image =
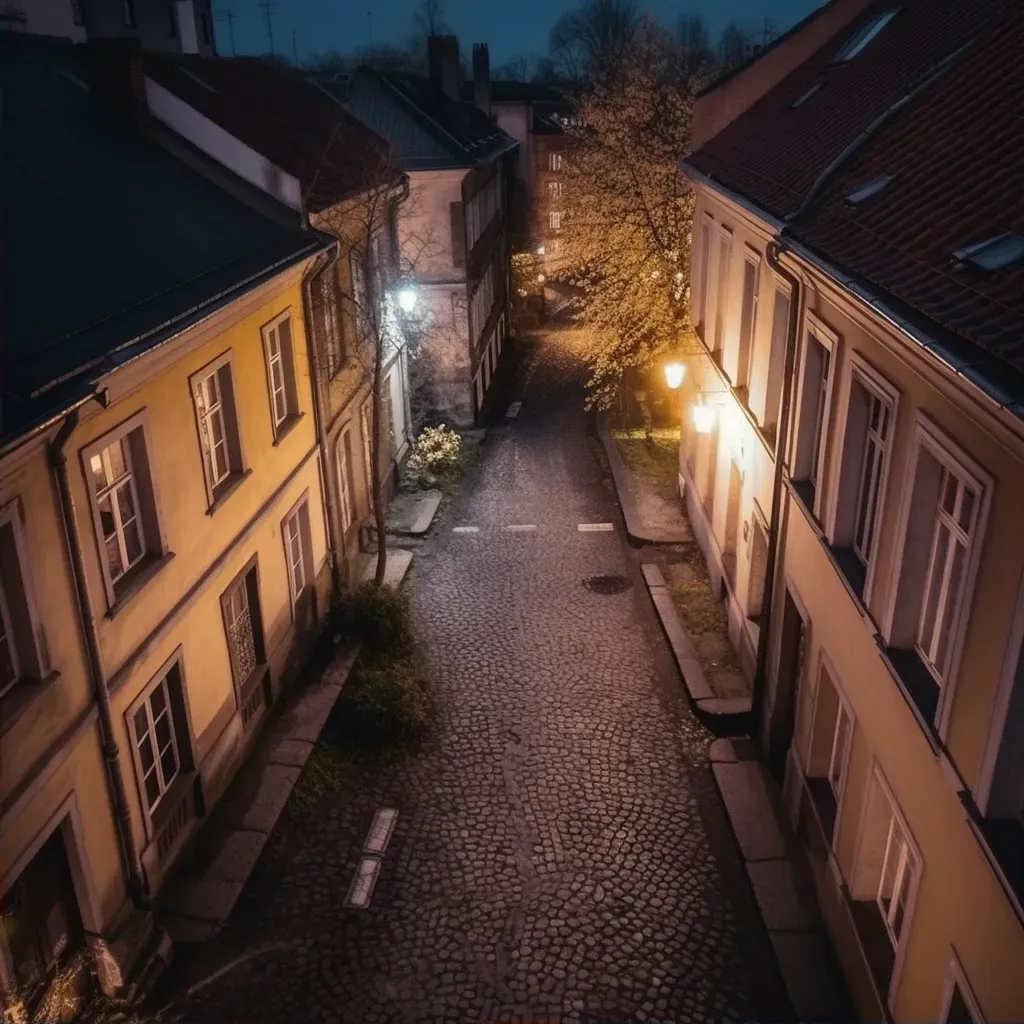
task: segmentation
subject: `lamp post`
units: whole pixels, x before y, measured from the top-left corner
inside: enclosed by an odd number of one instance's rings
[[[679,442],[681,446],[683,441],[682,420],[682,402],[681,387],[685,377],[686,367],[681,361],[671,361],[664,364],[664,372],[666,384],[671,392],[680,392],[680,399],[677,411],[679,426]]]

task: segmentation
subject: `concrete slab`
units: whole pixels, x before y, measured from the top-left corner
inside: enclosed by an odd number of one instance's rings
[[[737,759],[731,740],[728,738],[720,738],[715,740],[710,744],[709,751],[709,757],[712,762],[727,763],[735,763]]]
[[[421,536],[428,532],[441,501],[441,493],[435,489],[395,494],[388,508],[387,530],[388,534],[397,534],[409,536]]]
[[[271,763],[302,768],[306,762],[313,747],[314,743],[304,740],[287,738],[279,740],[270,747],[267,753],[266,760]]]
[[[204,877],[218,881],[243,883],[250,875],[269,837],[264,832],[245,830],[235,830],[225,835],[219,849],[211,860]]]
[[[671,595],[664,588],[654,588],[650,590],[652,599],[687,689],[691,699],[698,701],[714,697],[678,612]]]
[[[798,1018],[805,1021],[842,1021],[847,1013],[844,998],[844,987],[838,973],[827,937],[822,932],[771,932],[770,936],[787,990]]]
[[[404,579],[413,558],[413,552],[406,549],[393,549],[388,551],[384,581],[385,585],[398,586]],[[367,582],[373,580],[376,570],[376,559],[372,558],[363,572],[362,581]]]
[[[752,707],[752,701],[750,697],[711,697],[698,700],[698,708],[706,714],[719,715],[741,715],[748,714]]]
[[[204,942],[217,932],[219,925],[214,923],[187,918],[169,916],[162,919],[162,925],[171,938],[175,945],[192,945]]]
[[[641,567],[644,577],[649,587],[663,587],[667,584],[658,565],[651,563],[644,563]]]
[[[300,775],[299,768],[267,764],[257,781],[251,800],[246,800],[243,792],[231,793],[228,800],[234,799],[234,805],[225,807],[227,824],[240,828],[270,833],[276,823]]]
[[[243,882],[228,882],[206,877],[202,879],[183,879],[173,885],[165,903],[170,912],[175,916],[192,918],[197,920],[216,923],[226,921],[243,888]]]
[[[299,741],[311,744],[316,742],[340,691],[340,686],[313,686],[283,715],[274,733],[282,740]]]
[[[745,860],[764,860],[781,859],[786,856],[785,844],[769,798],[761,765],[756,762],[743,761],[735,763],[713,763],[712,769],[743,856]]]
[[[822,929],[822,923],[812,896],[802,890],[792,864],[788,860],[747,862],[746,866],[761,914],[767,928],[772,931],[813,931]]]

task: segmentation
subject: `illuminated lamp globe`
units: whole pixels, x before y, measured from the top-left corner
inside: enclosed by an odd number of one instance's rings
[[[670,390],[676,390],[681,386],[685,376],[685,365],[679,362],[670,362],[665,364],[664,369],[665,378],[667,386]]]
[[[417,304],[417,295],[415,289],[410,287],[406,287],[399,290],[398,295],[398,302],[402,311],[406,313],[411,313],[415,308]]]
[[[713,407],[705,405],[696,405],[693,410],[693,415],[694,425],[697,433],[702,434],[709,434],[713,427],[715,416],[715,411]]]

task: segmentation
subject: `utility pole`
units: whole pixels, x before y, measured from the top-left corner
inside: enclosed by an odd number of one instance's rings
[[[276,5],[270,0],[265,0],[257,5],[263,9],[265,16],[269,42],[269,51],[271,55],[275,54],[272,21],[272,14]]]
[[[297,35],[296,31],[293,27],[292,34],[293,66],[298,69],[298,67]]]
[[[229,30],[229,35],[232,57],[236,56],[235,42],[233,32],[233,21],[234,15],[230,8],[217,13],[216,17],[227,21]]]

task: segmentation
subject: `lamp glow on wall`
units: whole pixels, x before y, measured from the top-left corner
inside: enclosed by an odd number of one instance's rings
[[[666,384],[669,389],[674,391],[680,388],[684,380],[686,367],[680,362],[673,361],[665,364],[664,369]]]
[[[417,297],[416,290],[411,287],[407,286],[400,289],[397,296],[399,306],[404,313],[412,313],[417,304]]]
[[[711,433],[715,420],[716,411],[713,406],[706,404],[702,401],[693,407],[693,415],[694,427],[697,433],[705,435]]]

